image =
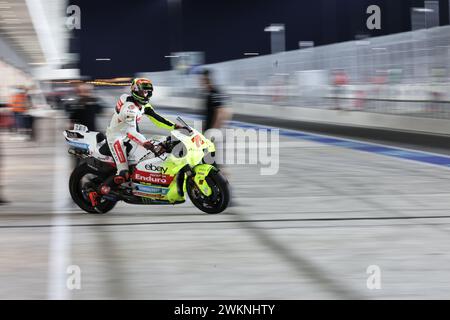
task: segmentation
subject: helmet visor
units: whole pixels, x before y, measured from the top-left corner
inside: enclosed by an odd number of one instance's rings
[[[133,96],[139,101],[143,103],[149,102],[148,101],[148,100],[152,95],[153,90],[153,86],[151,82],[149,80],[145,79],[137,79],[133,81],[132,88]]]
[[[151,83],[149,82],[143,82],[145,83],[141,83],[140,88],[140,92],[143,97],[148,98],[152,96],[153,87]]]
[[[140,89],[143,90],[149,91],[153,90],[153,87],[151,83],[149,82],[143,82],[139,84]]]

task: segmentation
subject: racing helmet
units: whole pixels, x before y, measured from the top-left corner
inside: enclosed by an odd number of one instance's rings
[[[134,78],[131,84],[131,94],[134,99],[141,104],[147,104],[149,101],[149,99],[152,95],[153,91],[153,87],[152,83],[149,79],[143,78]]]

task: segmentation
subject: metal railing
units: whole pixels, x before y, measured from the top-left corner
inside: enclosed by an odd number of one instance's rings
[[[414,116],[450,119],[450,26],[445,26],[385,36],[298,50],[207,65],[205,67],[213,69],[216,80],[233,101],[278,105],[359,110],[370,112],[404,114]],[[171,87],[174,95],[183,96],[194,96],[199,88],[198,76],[189,72],[173,70],[173,71],[153,73],[148,74],[157,85]]]

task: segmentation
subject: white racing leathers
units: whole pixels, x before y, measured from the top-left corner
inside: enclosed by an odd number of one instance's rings
[[[132,97],[124,93],[119,99],[115,108],[115,112],[109,125],[106,131],[106,135],[109,147],[116,163],[117,173],[118,174],[124,170],[129,170],[128,165],[126,149],[124,145],[124,140],[127,138],[141,145],[146,141],[145,137],[137,131],[138,129],[137,125],[144,114],[157,126],[171,131],[174,127],[174,123],[157,114],[149,103],[142,106],[135,102]]]

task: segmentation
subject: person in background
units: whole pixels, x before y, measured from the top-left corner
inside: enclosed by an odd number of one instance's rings
[[[2,194],[4,193],[2,192],[0,192],[0,204],[1,205],[9,203],[4,199]],[[2,174],[0,171],[0,191],[3,189],[1,178],[2,178]],[[0,170],[2,166],[1,160],[2,160],[1,158],[2,154],[1,145],[0,148]]]
[[[15,127],[16,133],[20,134],[24,133],[25,125],[25,115],[27,111],[28,107],[28,100],[25,87],[21,86],[16,88],[16,93],[12,95],[11,100],[10,98],[9,106],[12,111],[14,115],[15,123]]]
[[[0,129],[7,130],[12,132],[13,130],[14,124],[15,126],[13,115],[10,109],[6,103],[0,103]]]
[[[70,121],[68,129],[72,129],[74,124],[80,124],[84,125],[91,131],[97,131],[97,125],[96,121],[97,115],[102,111],[102,106],[97,99],[93,94],[92,85],[82,82],[76,84],[75,89],[76,96],[64,105],[65,110],[69,120]],[[79,165],[80,159],[75,158],[73,165],[75,167]]]
[[[36,93],[36,89],[33,85],[33,87],[28,87],[25,92],[26,96],[27,103],[26,106],[26,110],[24,114],[24,131],[30,142],[31,141],[36,141],[36,131],[34,127],[35,125],[35,119],[33,115],[33,109],[35,106],[33,97],[35,97]]]
[[[75,91],[77,95],[74,99],[65,105],[65,110],[71,123],[71,126],[76,123],[84,125],[91,131],[97,131],[97,125],[96,121],[97,115],[102,111],[102,106],[97,99],[93,94],[92,86],[89,84],[81,82],[76,85]]]
[[[0,129],[7,128],[8,126],[7,121],[7,117],[5,112],[6,106],[2,104],[0,104]],[[0,192],[3,188],[2,187],[2,174],[1,170],[2,166],[2,161],[1,156],[2,158],[3,153],[1,149],[1,140],[0,143]],[[0,193],[0,205],[8,203],[7,202],[3,197],[1,191]]]
[[[207,69],[202,71],[201,80],[202,85],[205,92],[205,117],[206,115],[205,124],[205,131],[213,128],[216,129],[221,129],[226,121],[230,119],[231,114],[228,108],[227,109],[225,103],[226,97],[220,91],[213,81],[213,76],[211,70]]]
[[[4,97],[0,95],[0,131],[4,129],[9,129],[11,125],[11,118],[9,115],[9,109],[7,104],[2,102],[6,101],[3,99]],[[2,165],[2,160],[3,152],[1,142],[2,144],[2,136],[0,136],[0,205],[6,204],[8,202],[4,199],[2,189],[3,189],[2,184],[2,171],[1,173]],[[1,90],[0,93],[1,95]]]
[[[205,127],[204,131],[206,135],[208,130],[213,129],[221,130],[231,118],[232,114],[230,109],[227,105],[227,98],[214,83],[212,71],[208,69],[203,69],[201,76],[201,82],[205,95],[204,106],[205,118]],[[224,161],[225,151],[224,145],[226,145],[225,134],[223,134],[222,141],[214,141],[217,152],[223,154],[218,158]],[[231,200],[229,207],[238,205],[232,195],[233,193],[231,189]],[[221,166],[221,171],[230,179],[230,173]],[[218,168],[219,164],[215,162],[216,158],[212,159]]]

